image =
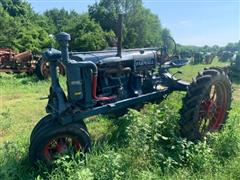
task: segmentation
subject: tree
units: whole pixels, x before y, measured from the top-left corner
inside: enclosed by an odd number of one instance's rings
[[[72,22],[71,26],[65,27],[67,32],[71,34],[72,40],[70,43],[70,49],[73,50],[80,51],[99,50],[106,48],[108,44],[106,40],[108,38],[113,38],[113,33],[111,32],[104,32],[99,24],[96,23],[92,20],[91,20],[87,14],[82,14],[84,15],[79,15],[78,18],[77,23],[76,21],[74,25]]]
[[[100,2],[98,4],[97,1],[94,5],[90,6],[89,7],[89,13],[90,17],[94,19],[98,22],[99,22],[103,29],[108,31],[110,30],[114,30],[116,33],[116,24],[119,12],[120,13],[125,13],[127,14],[131,12],[135,11],[141,7],[142,5],[142,0],[100,0]]]
[[[142,0],[102,0],[89,7],[89,14],[80,14],[74,11],[67,11],[64,9],[54,9],[46,11],[42,16],[34,12],[30,4],[24,0],[0,0],[0,47],[10,47],[18,51],[31,50],[35,52],[40,52],[44,48],[50,45],[51,39],[48,35],[52,34],[54,35],[62,31],[70,33],[72,37],[72,41],[70,43],[71,50],[77,51],[100,50],[110,46],[116,45],[117,22],[118,14],[124,12],[125,14],[123,30],[124,28],[123,46],[127,48],[159,46],[163,43],[163,35],[165,34],[170,35],[170,31],[162,28],[158,16],[154,15],[150,10],[143,7]],[[168,42],[170,48],[171,43]]]
[[[16,50],[17,51],[21,51],[30,50],[34,52],[41,52],[43,48],[47,47],[50,43],[50,39],[46,30],[43,28],[48,26],[47,25],[43,26],[44,23],[40,23],[42,18],[33,11],[31,7],[27,2],[19,0],[0,0],[0,27],[1,31],[0,36],[0,47],[8,47]]]
[[[9,16],[7,12],[0,6],[0,47],[9,47],[7,48],[13,47],[13,42],[15,38],[15,34],[17,33],[18,26],[17,28],[17,23],[15,22],[13,17]]]
[[[88,14],[79,14],[74,11],[69,12],[64,9],[51,9],[53,10],[49,10],[44,13],[44,17],[47,21],[50,27],[48,32],[52,34],[56,34],[62,31],[69,32],[72,38],[72,41],[70,41],[70,49],[76,51],[100,50],[101,50],[105,48],[110,45],[114,44],[113,42],[115,37],[114,33],[111,31],[108,32],[103,30],[99,24],[89,18]]]
[[[73,26],[74,24],[78,23],[78,20],[79,14],[74,11],[71,11],[69,12],[64,9],[59,9],[53,8],[55,9],[48,10],[45,12],[43,17],[47,22],[47,23],[50,27],[49,29],[51,33],[55,34],[62,31],[66,31],[66,28],[67,30],[69,26]]]
[[[34,52],[38,53],[42,52],[42,50],[50,46],[51,42],[51,40],[47,32],[39,26],[29,23],[28,25],[21,28],[15,36],[16,39],[14,41],[14,47],[18,49],[19,51],[23,51],[30,50]]]
[[[26,16],[30,14],[28,13],[33,13],[33,11],[29,3],[26,2],[21,0],[0,0],[0,6],[2,6],[5,11],[11,16],[13,17]]]
[[[124,29],[123,46],[127,48],[141,47],[154,46],[159,46],[161,43],[161,26],[159,18],[155,15],[151,13],[151,11],[143,7],[142,0],[100,0],[100,2],[93,5],[89,7],[89,13],[90,17],[100,24],[103,29],[108,31],[113,30],[117,35],[117,30],[116,26],[117,22],[118,14],[124,12],[125,16],[124,23]]]
[[[162,31],[161,37],[162,39],[162,45],[166,46],[168,50],[168,52],[173,53],[173,51],[175,47],[174,48],[174,43],[172,39],[171,38],[170,30],[166,28],[165,27]]]

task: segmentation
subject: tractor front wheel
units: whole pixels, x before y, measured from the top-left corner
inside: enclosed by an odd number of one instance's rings
[[[30,142],[31,142],[33,138],[38,132],[44,128],[46,127],[44,126],[49,126],[49,123],[55,123],[52,121],[56,121],[57,120],[53,118],[51,114],[49,114],[45,116],[41,119],[40,119],[33,129],[30,136]],[[84,130],[85,128],[88,133],[87,128],[84,122],[85,121],[79,121],[81,122],[77,122],[80,123],[84,128]]]
[[[90,150],[91,146],[91,141],[86,127],[79,123],[70,124],[65,126],[61,125],[56,121],[52,121],[49,123],[45,124],[43,128],[38,129],[37,133],[34,133],[32,137],[29,149],[29,158],[30,162],[34,164],[39,161],[41,161],[48,165],[50,165],[59,157],[63,155],[69,155],[74,154],[80,151],[82,154],[86,153]]]
[[[40,119],[33,129],[30,136],[30,142],[31,142],[33,137],[34,137],[36,133],[49,123],[50,123],[55,120],[53,119],[51,114],[49,114],[45,116],[41,119]]]
[[[183,98],[183,106],[180,111],[181,117],[180,122],[181,132],[182,136],[188,139],[193,141],[197,140],[201,140],[209,132],[214,132],[220,130],[224,123],[227,117],[228,111],[230,109],[232,92],[231,86],[231,82],[226,74],[222,69],[218,68],[211,68],[207,69],[197,76],[195,81],[191,83],[188,89],[187,94],[185,98]]]

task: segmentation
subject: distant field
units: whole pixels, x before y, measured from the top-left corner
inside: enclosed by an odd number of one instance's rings
[[[24,74],[17,75],[9,74],[0,74],[0,179],[93,179],[101,179],[105,180],[110,179],[165,179],[240,179],[240,83],[233,83],[234,90],[232,109],[225,129],[220,133],[214,134],[206,141],[195,144],[186,141],[180,138],[177,122],[179,119],[178,111],[181,106],[181,98],[184,97],[184,93],[175,92],[160,104],[156,105],[147,105],[139,112],[132,110],[125,117],[118,119],[109,119],[108,117],[100,116],[94,117],[86,121],[93,141],[93,151],[88,155],[85,163],[78,159],[74,159],[70,161],[68,157],[57,162],[58,167],[50,171],[43,167],[36,169],[30,166],[27,158],[29,142],[29,137],[32,129],[39,119],[45,115],[45,106],[48,100],[41,100],[38,98],[47,96],[50,81],[38,81],[35,76],[30,77]],[[223,66],[228,65],[214,60],[213,65],[188,65],[180,69],[183,73],[177,76],[190,81],[200,71],[209,66]],[[64,78],[61,78],[61,83],[64,83]],[[178,69],[173,69],[172,72],[176,72]]]
[[[199,64],[195,65],[189,64],[185,66],[180,68],[181,69],[177,68],[173,68],[171,71],[171,72],[182,71],[183,73],[179,75],[176,76],[184,79],[189,81],[193,80],[191,79],[196,76],[198,72],[202,71],[204,68],[211,67],[223,67],[229,65],[229,63],[223,62],[218,61],[216,57],[211,64]]]

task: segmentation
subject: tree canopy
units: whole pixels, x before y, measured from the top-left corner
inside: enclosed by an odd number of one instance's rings
[[[89,13],[90,17],[100,24],[103,29],[108,31],[111,30],[117,33],[117,28],[116,26],[119,12],[125,14],[124,23],[124,32],[123,45],[125,48],[144,47],[154,46],[158,46],[162,43],[161,39],[162,27],[159,20],[158,16],[154,15],[150,10],[143,7],[142,0],[121,0],[123,1],[115,0],[100,0],[100,2],[93,5],[89,7]]]
[[[50,39],[47,32],[44,28],[41,23],[41,17],[34,12],[31,7],[27,2],[19,0],[0,0],[0,27],[1,31],[0,32],[0,47],[8,47],[13,49],[17,51],[21,51],[30,50],[34,52],[41,52],[43,48],[48,46],[50,42]],[[44,26],[47,27],[47,25]]]
[[[72,40],[70,43],[70,49],[75,51],[101,50],[110,47],[116,46],[117,22],[119,12],[124,14],[123,37],[123,44],[124,48],[149,47],[159,46],[165,44],[171,49],[173,49],[173,45],[167,37],[172,35],[168,29],[162,27],[159,17],[143,6],[142,0],[101,0],[88,7],[88,13],[79,14],[75,11],[67,11],[64,9],[54,9],[48,10],[42,14],[37,14],[28,2],[23,0],[0,0],[0,48],[8,47],[18,51],[30,50],[39,53],[45,48],[50,46],[54,42],[51,35],[55,35],[63,30],[71,34]],[[230,43],[225,47],[214,46],[212,47],[206,46],[201,48],[192,46],[178,46],[178,49],[187,49],[207,51],[211,50],[216,51],[221,50],[240,51],[240,42],[236,43]]]

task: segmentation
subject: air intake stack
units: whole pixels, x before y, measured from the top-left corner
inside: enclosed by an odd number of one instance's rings
[[[118,37],[117,44],[117,55],[115,56],[122,57],[122,40],[123,24],[123,14],[119,14],[118,18],[117,29],[117,39]]]

